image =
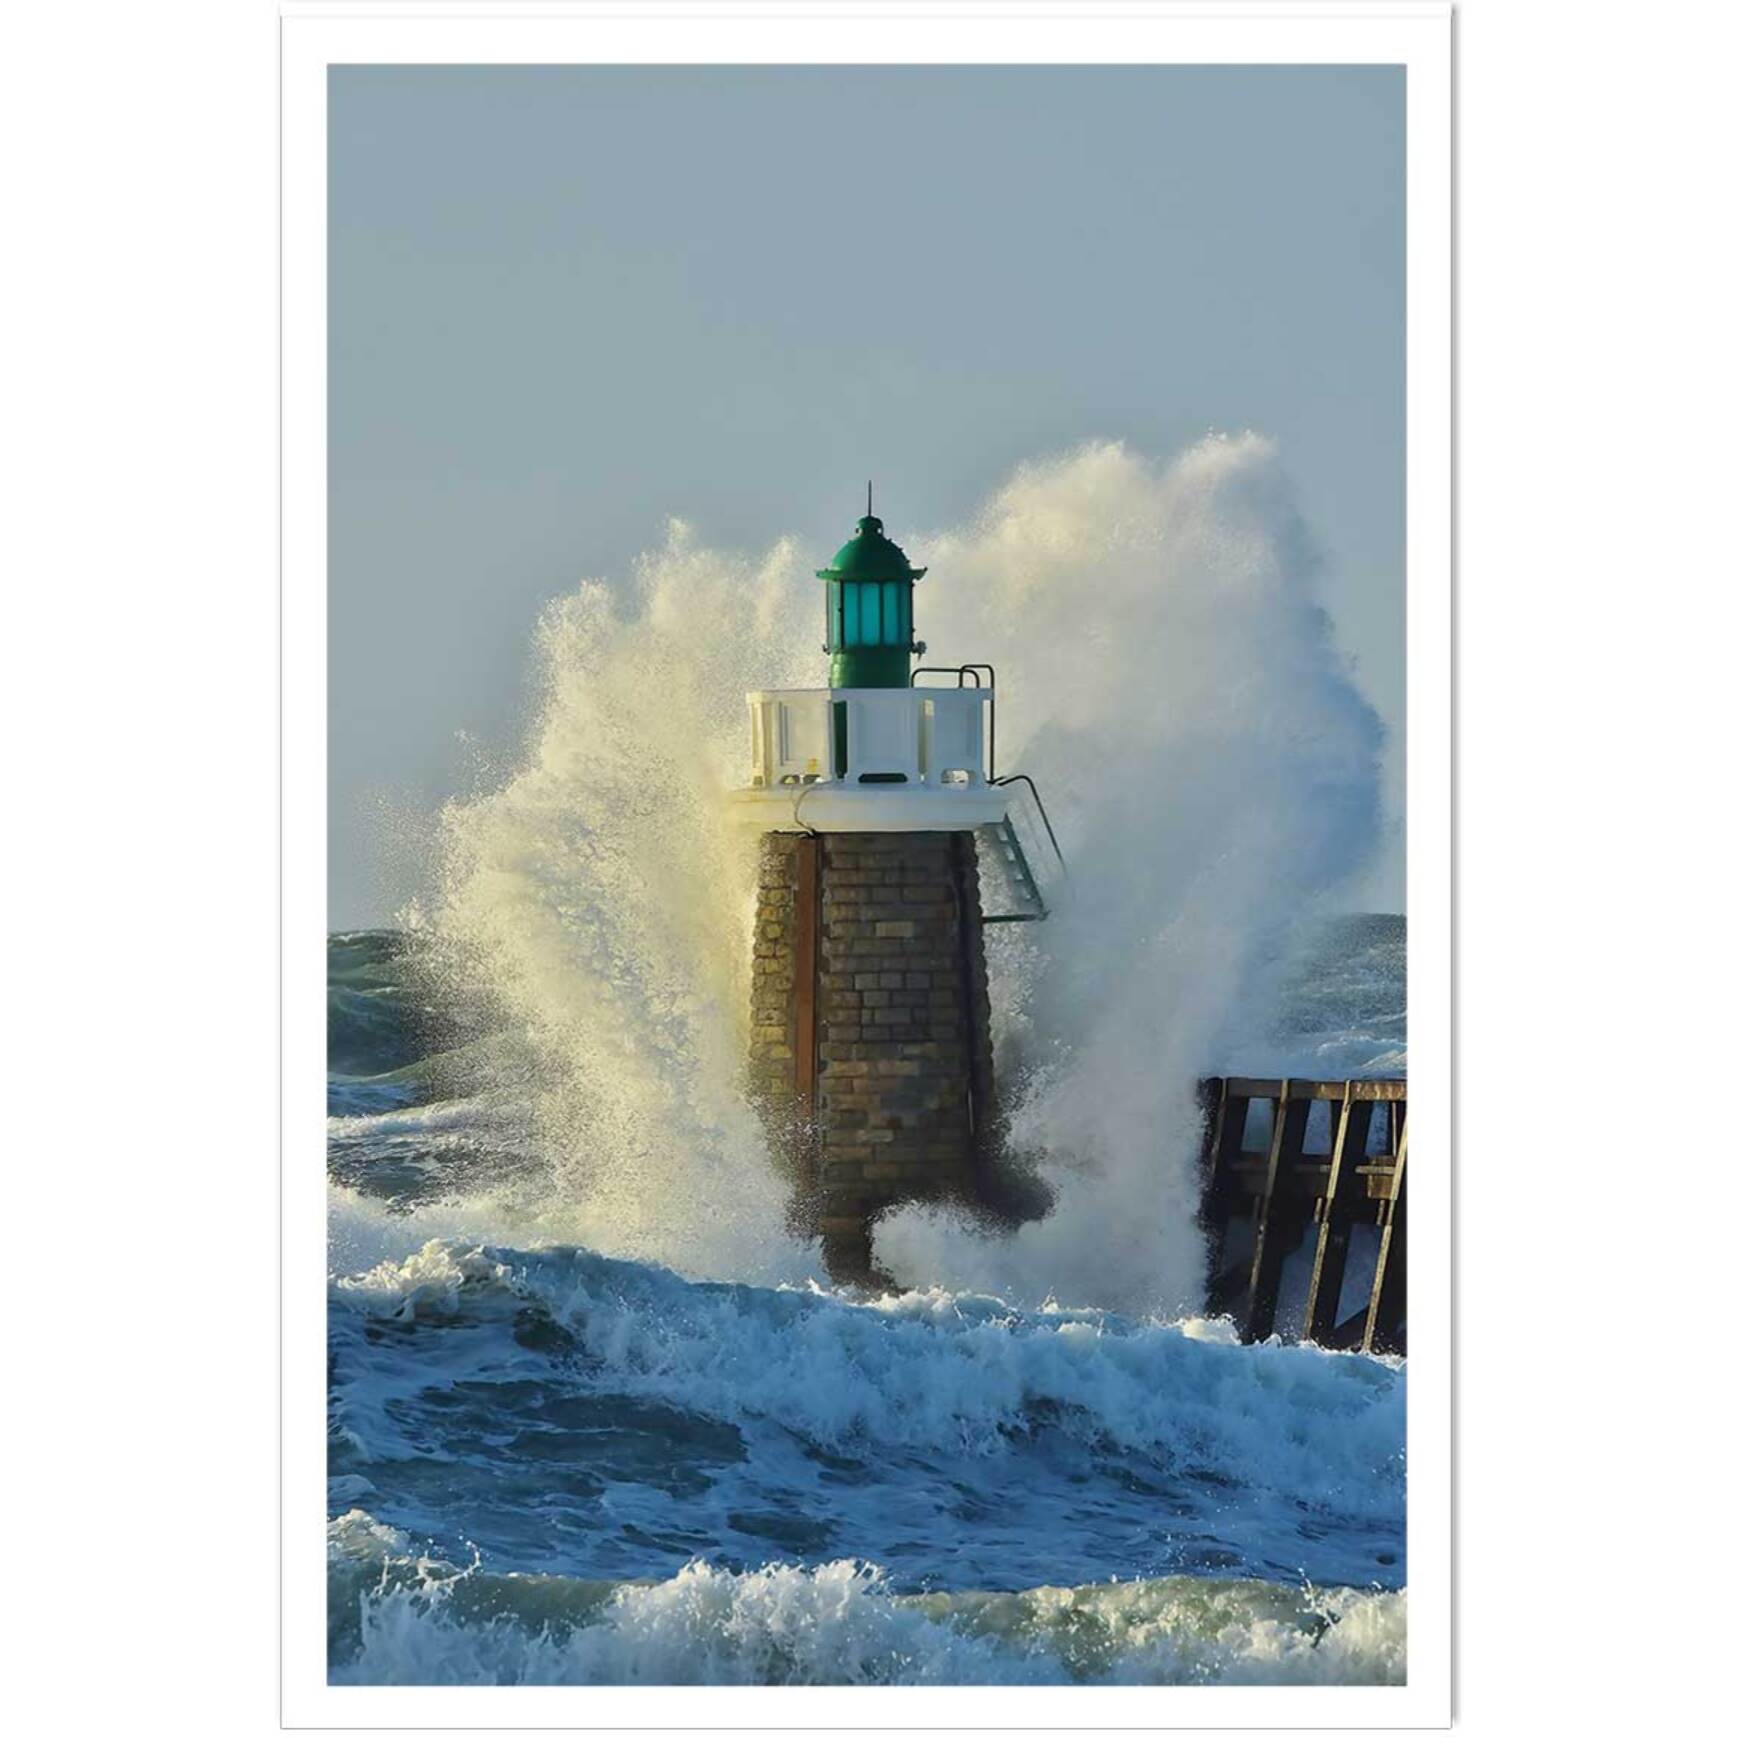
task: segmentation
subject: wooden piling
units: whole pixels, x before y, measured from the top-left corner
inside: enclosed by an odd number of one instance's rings
[[[1280,1081],[1274,1103],[1273,1125],[1255,1211],[1255,1232],[1243,1315],[1245,1336],[1252,1341],[1266,1338],[1273,1330],[1283,1264],[1300,1237],[1301,1220],[1297,1199],[1279,1184],[1281,1176],[1293,1172],[1300,1156],[1308,1118],[1308,1099],[1292,1100],[1289,1080]]]
[[[1330,1335],[1337,1321],[1352,1230],[1352,1216],[1340,1191],[1347,1151],[1366,1151],[1374,1104],[1367,1100],[1351,1100],[1348,1093],[1333,1100],[1333,1137],[1331,1158],[1320,1198],[1315,1203],[1315,1240],[1302,1331],[1303,1339],[1320,1343]]]
[[[1308,1239],[1309,1277],[1299,1336],[1323,1345],[1403,1353],[1405,1335],[1406,1081],[1395,1079],[1345,1080],[1214,1078],[1200,1082],[1203,1117],[1201,1222],[1209,1249],[1208,1311],[1231,1314],[1247,1342],[1265,1338],[1274,1331],[1285,1263]],[[1351,1237],[1359,1226],[1371,1227],[1377,1235],[1374,1275],[1364,1305],[1349,1320],[1340,1321]],[[1305,1152],[1309,1109],[1322,1100],[1329,1105],[1331,1143],[1327,1155]],[[1264,1147],[1246,1148],[1251,1105],[1270,1104],[1273,1130]],[[1253,1245],[1247,1258],[1231,1267],[1226,1258],[1230,1227],[1246,1220]],[[1387,1108],[1379,1151],[1369,1150],[1378,1105]]]
[[[1389,1196],[1378,1204],[1381,1235],[1362,1345],[1364,1351],[1390,1352],[1403,1349],[1403,1328],[1406,1306],[1406,1200],[1405,1179],[1408,1130],[1397,1105],[1392,1115],[1398,1126]]]

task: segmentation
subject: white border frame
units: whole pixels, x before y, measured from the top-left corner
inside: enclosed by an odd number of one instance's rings
[[[1451,8],[1447,4],[1049,4],[856,0],[845,9],[785,0],[517,6],[285,4],[282,9],[283,1223],[282,1717],[286,1727],[907,1728],[1445,1727],[1450,1721],[1451,1609],[1452,1212]],[[1412,1151],[1408,1338],[1408,1683],[1402,1688],[330,1688],[325,1681],[326,69],[333,63],[1403,64],[1407,68],[1407,890]]]

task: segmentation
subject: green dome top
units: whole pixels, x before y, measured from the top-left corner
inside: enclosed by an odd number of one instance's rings
[[[901,548],[885,536],[882,521],[871,514],[859,520],[856,535],[840,548],[831,567],[817,571],[815,576],[828,580],[842,580],[854,582],[873,582],[891,580],[917,580],[927,569],[913,568]]]

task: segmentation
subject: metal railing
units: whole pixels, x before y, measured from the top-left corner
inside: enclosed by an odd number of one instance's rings
[[[1035,782],[1026,774],[1015,774],[1002,778],[995,778],[992,773],[989,781],[992,786],[1006,787],[1023,782],[1029,790],[1064,878],[1068,872],[1064,854],[1060,850],[1054,829]]]
[[[911,672],[911,687],[918,687],[917,677],[926,674],[942,674],[955,676],[955,688],[964,688],[966,675],[971,676],[971,685],[978,689],[984,688],[982,674],[987,671],[989,697],[988,712],[987,745],[988,782],[995,783],[995,689],[996,681],[994,665],[979,662],[953,666],[920,666]]]

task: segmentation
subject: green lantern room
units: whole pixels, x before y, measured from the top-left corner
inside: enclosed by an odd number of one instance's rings
[[[827,585],[827,649],[830,688],[908,688],[911,680],[911,658],[926,648],[913,638],[913,587],[927,569],[913,568],[901,548],[885,536],[883,523],[871,513],[859,520],[855,535],[839,550],[831,566],[816,573]]]

